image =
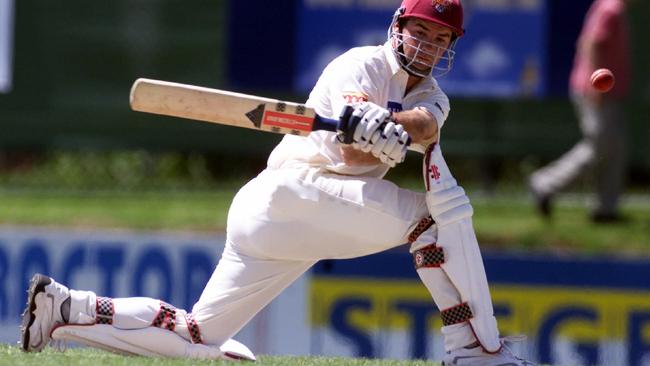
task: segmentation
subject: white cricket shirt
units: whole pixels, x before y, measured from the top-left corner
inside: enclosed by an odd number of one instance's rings
[[[337,119],[346,104],[356,104],[366,101],[371,102],[395,112],[419,108],[429,111],[438,123],[439,130],[448,116],[450,108],[448,98],[439,87],[437,81],[432,77],[425,78],[405,96],[408,74],[401,67],[393,51],[389,40],[382,46],[373,46],[353,48],[335,59],[325,68],[310,95],[306,105],[313,107],[318,114],[327,117]],[[269,168],[294,167],[317,167],[337,174],[383,177],[390,167],[380,162],[372,165],[346,165],[343,160],[335,133],[327,131],[314,131],[306,137],[286,135],[270,155],[268,162]],[[410,149],[424,152],[424,147],[413,144]]]

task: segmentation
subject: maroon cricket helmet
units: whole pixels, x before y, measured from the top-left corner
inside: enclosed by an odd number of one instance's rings
[[[398,19],[416,18],[436,23],[450,28],[458,38],[464,34],[463,23],[463,9],[460,0],[404,0],[399,8],[404,10]]]

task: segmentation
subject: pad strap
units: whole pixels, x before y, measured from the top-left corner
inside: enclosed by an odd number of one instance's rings
[[[445,262],[444,252],[442,247],[437,247],[434,243],[421,249],[417,250],[413,253],[414,263],[416,270],[422,268],[436,268]]]
[[[174,331],[176,324],[176,309],[174,306],[167,303],[163,301],[160,301],[160,309],[158,312],[151,325],[160,328],[169,330]]]
[[[408,238],[408,242],[411,243],[415,242],[419,236],[431,227],[434,223],[434,221],[431,216],[429,216],[420,220],[420,221],[414,230],[409,234]]]
[[[203,344],[202,340],[199,327],[198,324],[191,313],[187,313],[186,315],[185,313],[185,318],[188,329],[191,339],[192,343],[197,344]]]
[[[442,321],[444,326],[447,326],[455,324],[462,323],[468,321],[473,318],[473,314],[468,304],[467,303],[463,303],[450,308],[446,309],[441,312]]]
[[[112,298],[104,297],[96,297],[96,324],[113,324],[114,306]]]

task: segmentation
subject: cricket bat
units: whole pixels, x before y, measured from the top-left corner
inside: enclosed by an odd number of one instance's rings
[[[315,130],[323,130],[336,132],[339,127],[339,120],[325,118],[317,115],[313,109],[302,104],[192,85],[150,79],[140,78],[135,81],[130,92],[130,104],[132,109],[137,111],[233,126],[265,131],[282,134],[291,134],[305,136]],[[351,107],[347,112],[349,117],[352,112]]]

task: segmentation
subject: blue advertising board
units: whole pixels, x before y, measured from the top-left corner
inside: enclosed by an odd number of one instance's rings
[[[495,311],[502,335],[525,334],[529,339],[514,346],[516,352],[542,364],[565,365],[647,365],[650,358],[650,263],[649,259],[577,258],[486,252],[483,256]],[[415,271],[412,257],[404,246],[393,250],[357,259],[321,261],[258,314],[236,337],[259,354],[302,354],[399,359],[440,359],[444,353],[439,312]],[[134,232],[119,230],[81,230],[0,226],[0,342],[15,343],[19,336],[20,314],[25,302],[25,293],[29,278],[36,272],[49,274],[73,288],[88,290],[110,297],[147,296],[161,299],[189,310],[210,277],[223,246],[224,236],[217,234],[158,232]]]
[[[456,48],[457,56],[452,72],[439,80],[443,89],[450,95],[492,97],[517,97],[540,96],[545,93],[546,67],[546,2],[542,0],[476,1],[465,0],[463,4],[466,12],[465,21],[466,35],[459,40]]]
[[[463,4],[465,11],[465,27],[468,33],[458,41],[455,65],[451,72],[438,80],[449,95],[467,96],[500,97],[539,96],[545,92],[546,6],[546,0],[464,0]],[[294,89],[305,92],[312,88],[325,65],[335,57],[352,47],[383,44],[387,38],[387,31],[392,16],[398,5],[399,1],[327,0],[304,0],[298,2],[296,34]]]
[[[0,224],[0,343],[16,344],[20,336],[21,313],[25,306],[27,286],[32,275],[38,272],[52,276],[61,283],[75,289],[93,291],[100,296],[115,297],[145,296],[163,300],[177,307],[191,311],[193,305],[199,297],[212,274],[223,248],[225,237],[223,233],[198,233],[186,232],[77,229],[5,226]],[[267,354],[307,354],[309,349],[306,308],[304,301],[307,284],[307,278],[297,280],[252,319],[235,337],[256,352]]]
[[[353,47],[383,44],[387,38],[387,30],[390,24],[392,16],[397,7],[398,1],[360,1],[314,0],[303,0],[297,2],[298,10],[296,11],[298,22],[296,31],[294,88],[303,92],[311,90],[325,66],[333,59]]]

